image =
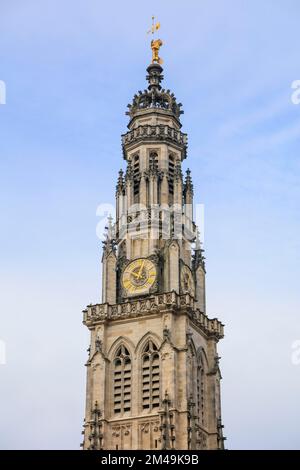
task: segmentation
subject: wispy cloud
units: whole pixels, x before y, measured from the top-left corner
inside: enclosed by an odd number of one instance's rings
[[[256,107],[252,112],[248,113],[233,119],[221,125],[219,129],[219,133],[220,137],[231,137],[237,134],[240,134],[244,132],[250,132],[256,128],[258,124],[264,124],[272,122],[278,117],[291,108],[291,104],[286,93],[276,100],[263,106]]]

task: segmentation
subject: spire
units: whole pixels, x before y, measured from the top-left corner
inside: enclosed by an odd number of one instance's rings
[[[201,250],[200,232],[198,228],[197,229],[196,239],[195,246],[195,251]]]

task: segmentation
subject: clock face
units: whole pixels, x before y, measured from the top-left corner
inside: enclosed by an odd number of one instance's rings
[[[181,270],[181,288],[183,293],[188,293],[192,296],[194,297],[195,295],[195,285],[193,276],[191,270],[187,267],[189,266],[184,265]]]
[[[147,293],[154,283],[156,279],[157,273],[156,267],[154,263],[148,259],[142,258],[141,259],[137,259],[131,262],[125,269],[122,276],[122,283],[123,287],[128,295],[135,295],[140,294]]]

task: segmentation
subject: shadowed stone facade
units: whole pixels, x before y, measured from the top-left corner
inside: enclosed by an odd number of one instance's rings
[[[83,436],[83,448],[92,450],[107,449],[223,449],[223,441],[220,400],[220,374],[217,343],[223,336],[223,325],[216,319],[209,319],[206,313],[205,290],[205,262],[196,225],[193,220],[193,186],[190,171],[183,178],[182,163],[187,155],[187,135],[181,132],[180,116],[183,112],[173,93],[161,87],[162,67],[154,62],[147,69],[148,89],[135,95],[127,113],[130,119],[127,133],[122,136],[123,156],[126,162],[126,170],[119,172],[116,190],[116,221],[109,220],[103,249],[102,268],[102,303],[88,306],[84,311],[83,323],[90,329],[91,337],[87,367],[86,409]]]

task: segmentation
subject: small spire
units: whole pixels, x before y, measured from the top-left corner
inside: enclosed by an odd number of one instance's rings
[[[121,169],[120,168],[118,180],[117,182],[116,191],[120,193],[123,191],[124,185],[123,170]]]
[[[113,219],[111,215],[111,213],[108,217],[108,224],[105,228],[104,236],[103,247],[103,255],[107,254],[112,251],[114,252],[116,251],[115,230],[115,226],[113,223]]]
[[[108,235],[109,239],[112,239],[113,237],[113,223],[112,225],[113,218],[111,214],[109,214],[107,221],[108,219]]]
[[[186,170],[185,187],[185,191],[191,190],[189,191],[192,192],[193,192],[193,185],[191,176],[191,172],[189,168]]]
[[[200,233],[198,226],[197,229],[196,240],[195,247],[195,251],[198,250],[202,249],[201,248]]]
[[[88,437],[88,438],[90,442],[90,446],[87,448],[90,450],[102,450],[103,446],[103,435],[102,428],[103,426],[102,415],[101,411],[98,406],[98,402],[96,400],[94,407],[91,411],[91,416],[92,418],[90,422],[90,433]]]
[[[128,160],[128,162],[126,172],[125,178],[126,182],[129,182],[133,180],[133,172],[131,160]]]
[[[173,414],[170,410],[171,402],[167,391],[166,389],[164,398],[162,401],[162,406],[163,410],[160,412],[161,420],[160,431],[161,429],[161,440],[162,444],[161,449],[164,450],[169,450],[174,448],[174,444],[175,438],[174,431],[175,427],[173,423]]]

